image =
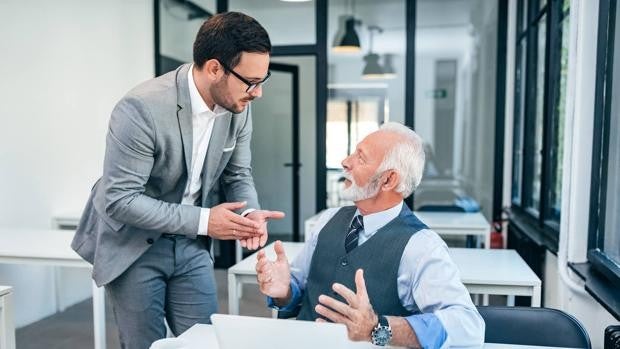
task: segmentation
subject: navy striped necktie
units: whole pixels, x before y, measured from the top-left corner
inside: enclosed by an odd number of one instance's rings
[[[363,224],[362,215],[358,215],[354,217],[351,226],[346,236],[345,241],[345,249],[347,253],[348,253],[357,247],[358,243],[359,233],[364,229]]]

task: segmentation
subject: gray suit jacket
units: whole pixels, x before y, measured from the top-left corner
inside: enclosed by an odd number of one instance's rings
[[[181,234],[195,239],[198,229],[201,207],[180,204],[188,177],[192,155],[192,116],[187,75],[190,65],[186,64],[171,72],[141,84],[132,90],[120,100],[112,112],[107,136],[103,175],[93,187],[72,243],[72,248],[87,261],[93,264],[93,278],[99,286],[109,283],[127,269],[137,258],[141,256],[162,233]],[[252,127],[249,107],[240,114],[228,114],[217,117],[203,168],[201,206],[210,208],[213,204],[211,192],[221,186],[227,201],[248,201],[247,208],[259,208],[256,192],[251,174],[251,159],[250,144]]]

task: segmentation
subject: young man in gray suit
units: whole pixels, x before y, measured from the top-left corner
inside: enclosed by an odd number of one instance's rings
[[[262,86],[267,80],[271,46],[267,32],[255,19],[240,13],[230,12],[213,16],[202,25],[194,43],[194,63],[183,65],[174,71],[140,84],[121,99],[112,112],[107,138],[103,175],[94,185],[72,244],[73,249],[93,265],[93,278],[99,287],[104,284],[112,302],[123,348],[148,348],[152,342],[165,336],[164,317],[175,335],[180,334],[196,323],[208,323],[210,315],[218,309],[212,258],[209,253],[210,239],[240,240],[243,246],[253,249],[263,246],[267,238],[267,220],[283,218],[282,212],[260,210],[251,173],[250,144],[252,128],[250,102],[262,95]],[[210,194],[214,188],[221,188],[227,202],[214,206]]]
[[[268,261],[263,250],[259,251],[256,269],[260,290],[270,298],[270,304],[285,312],[298,312],[297,320],[328,321],[346,324],[350,340],[367,341],[380,346],[388,345],[432,349],[455,347],[480,347],[484,340],[484,322],[476,310],[442,239],[415,216],[403,202],[419,184],[423,173],[425,158],[422,140],[415,132],[400,124],[387,123],[359,143],[354,153],[343,160],[346,189],[342,192],[345,199],[353,201],[355,206],[329,209],[321,215],[302,250],[290,267],[281,243],[275,243],[276,261]]]

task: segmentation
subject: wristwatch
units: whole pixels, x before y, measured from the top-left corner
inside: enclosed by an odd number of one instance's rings
[[[371,340],[372,344],[379,346],[385,346],[389,344],[392,338],[392,331],[388,321],[386,317],[379,315],[378,318],[378,323],[374,328],[371,333]]]

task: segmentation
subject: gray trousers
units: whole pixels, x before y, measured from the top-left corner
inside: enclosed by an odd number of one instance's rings
[[[210,323],[210,315],[217,312],[217,289],[215,281],[212,261],[204,238],[190,239],[180,235],[163,235],[133,264],[119,277],[105,286],[112,303],[120,337],[121,347],[125,349],[148,349],[153,342],[166,336],[164,317],[176,337],[197,323]]]

